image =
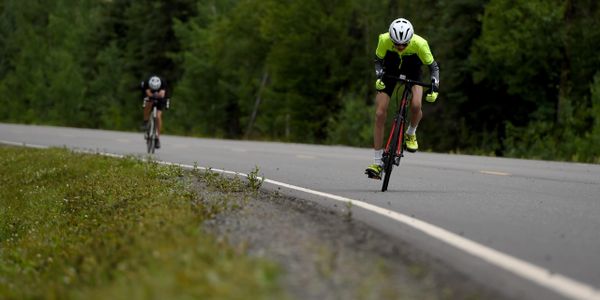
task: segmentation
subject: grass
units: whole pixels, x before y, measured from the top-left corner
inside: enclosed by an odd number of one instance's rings
[[[5,299],[148,299],[279,299],[283,297],[278,281],[279,269],[269,262],[249,258],[240,251],[202,231],[199,224],[220,210],[229,209],[227,200],[250,197],[260,183],[255,180],[245,184],[238,179],[232,181],[210,172],[184,172],[181,168],[143,162],[136,158],[116,159],[97,155],[77,154],[64,149],[50,149],[46,150],[10,147],[0,147],[0,277],[0,298]],[[204,183],[205,190],[199,191],[190,184],[197,179]],[[204,201],[210,195],[219,201]]]

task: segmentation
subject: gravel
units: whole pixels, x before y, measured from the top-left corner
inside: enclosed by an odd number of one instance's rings
[[[430,258],[401,240],[394,239],[354,219],[345,210],[333,211],[310,201],[280,195],[276,193],[260,191],[249,196],[245,194],[228,195],[228,200],[237,204],[219,213],[212,219],[202,224],[205,230],[227,241],[234,246],[245,250],[248,255],[269,260],[278,264],[283,272],[281,284],[292,299],[507,299],[490,289],[477,285],[466,276],[450,269],[441,262]],[[224,197],[215,191],[208,192],[201,182],[196,182],[204,202]]]

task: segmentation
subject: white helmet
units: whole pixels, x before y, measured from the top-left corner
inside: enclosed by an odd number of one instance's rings
[[[414,31],[412,24],[407,20],[403,18],[398,18],[391,23],[389,27],[389,31],[390,37],[395,44],[407,44],[411,39],[413,35]]]
[[[161,82],[160,78],[156,76],[152,76],[149,80],[149,85],[150,89],[154,90],[158,90],[161,86]]]

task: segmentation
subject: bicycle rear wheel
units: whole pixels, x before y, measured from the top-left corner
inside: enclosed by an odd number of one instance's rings
[[[396,149],[398,148],[400,128],[401,122],[398,122],[394,128],[392,139],[389,145],[389,148],[385,150],[387,153],[383,159],[384,165],[384,175],[382,187],[381,191],[384,192],[387,190],[392,171],[396,156]]]

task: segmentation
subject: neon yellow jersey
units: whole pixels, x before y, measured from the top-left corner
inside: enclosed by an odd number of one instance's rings
[[[435,61],[429,47],[428,43],[425,39],[421,37],[414,33],[407,47],[401,51],[398,51],[394,46],[393,42],[390,37],[388,32],[379,35],[378,45],[376,51],[376,56],[381,59],[383,59],[388,51],[397,53],[401,57],[416,54],[424,65],[430,65]]]

